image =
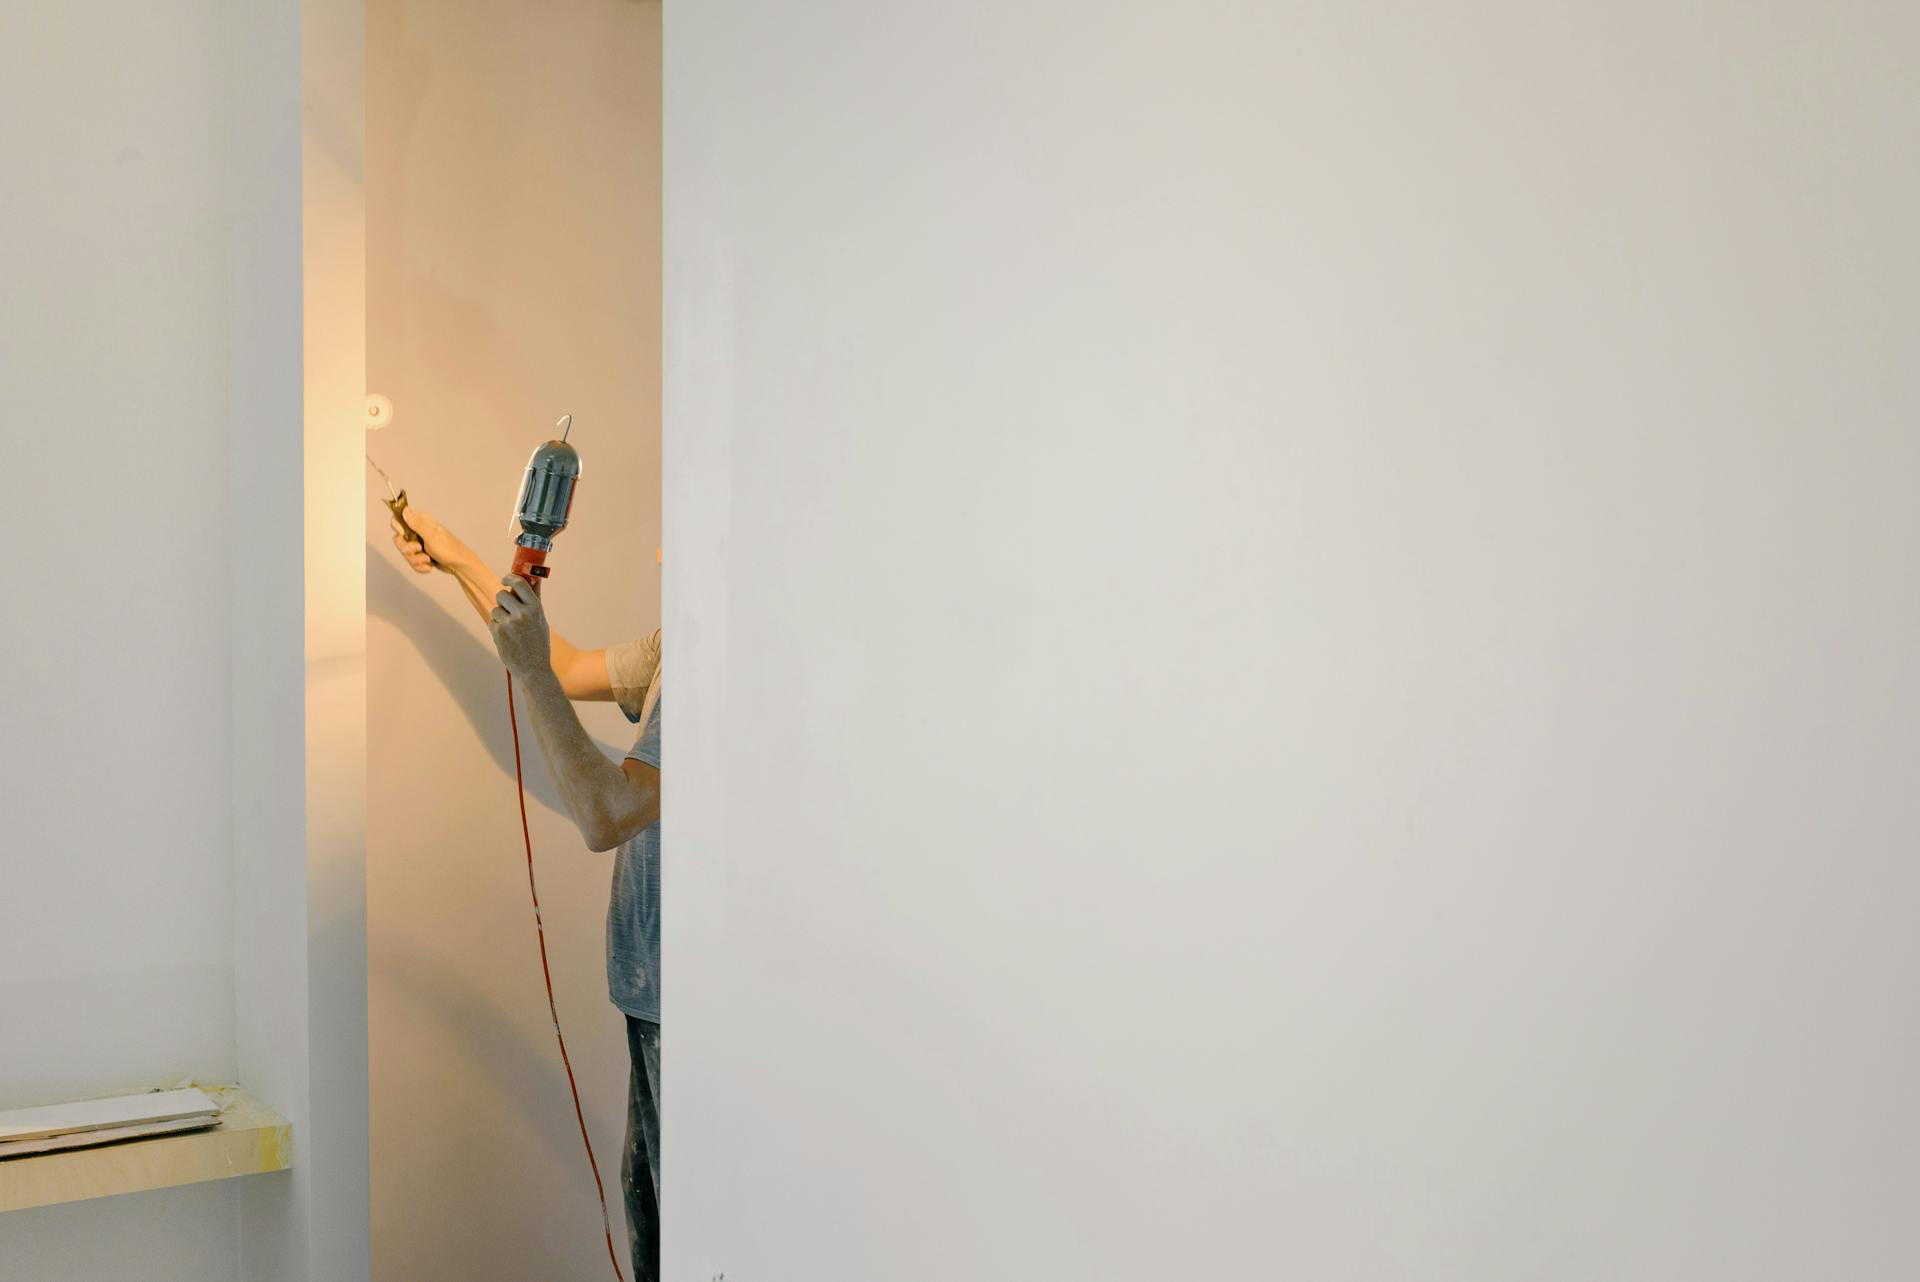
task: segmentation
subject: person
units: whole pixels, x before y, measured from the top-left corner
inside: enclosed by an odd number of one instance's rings
[[[540,594],[516,576],[498,580],[482,558],[429,513],[409,505],[403,516],[418,540],[396,519],[393,523],[394,542],[416,573],[449,573],[488,626],[497,650],[520,692],[564,807],[591,851],[616,851],[607,923],[609,996],[625,1017],[631,1066],[627,1132],[621,1169],[635,1282],[657,1282],[659,1267],[660,938],[660,632],[603,649],[579,649],[549,624]],[[639,729],[633,749],[617,765],[589,738],[570,701],[614,701]]]

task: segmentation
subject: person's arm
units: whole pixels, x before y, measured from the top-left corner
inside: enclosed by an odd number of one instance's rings
[[[660,812],[659,769],[637,761],[613,762],[586,734],[552,665],[549,630],[539,592],[523,580],[509,575],[497,596],[488,621],[499,655],[525,699],[540,747],[568,812],[590,850],[610,851],[658,821]]]
[[[406,519],[420,539],[411,539],[396,517],[392,524],[395,545],[416,573],[427,574],[439,568],[453,577],[484,624],[489,621],[495,602],[496,575],[479,556],[432,515],[410,504],[406,509]],[[551,632],[550,664],[568,698],[589,701],[612,701],[616,697],[604,649],[580,649],[557,632]]]

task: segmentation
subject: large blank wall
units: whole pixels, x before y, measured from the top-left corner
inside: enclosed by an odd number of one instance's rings
[[[360,418],[364,315],[359,196],[360,7],[356,0],[168,0],[165,4],[16,7],[7,14],[0,114],[13,125],[7,182],[0,184],[0,392],[16,494],[6,533],[33,582],[4,614],[14,675],[0,709],[8,832],[0,842],[0,1108],[177,1082],[238,1082],[293,1123],[294,1171],[0,1215],[0,1282],[141,1278],[159,1282],[352,1282],[366,1277],[365,947],[358,923],[363,745]]]
[[[1917,902],[1920,474],[1920,177],[1914,9],[1892,3],[1452,5],[711,0],[668,8],[666,442],[669,642],[667,1276],[733,1282],[1031,1279],[1899,1279],[1920,1274]]]
[[[298,336],[298,276],[259,286],[245,265],[266,191],[285,178],[297,196],[297,150],[275,162],[270,138],[237,122],[296,108],[294,96],[252,99],[249,64],[271,65],[282,6],[250,16],[215,0],[9,7],[0,39],[10,52],[0,86],[9,172],[0,189],[0,404],[9,461],[6,533],[18,582],[4,610],[8,675],[0,710],[6,824],[0,851],[0,1109],[179,1080],[232,1081],[236,1069],[229,653],[233,610],[231,437],[246,381],[235,369],[247,314],[263,335]],[[238,1192],[227,1183],[0,1215],[0,1280],[136,1277],[162,1282],[221,1282],[238,1277]],[[298,415],[255,425],[298,438]],[[298,271],[291,209],[285,263]],[[297,366],[282,386],[297,398]],[[278,568],[296,584],[297,559]]]

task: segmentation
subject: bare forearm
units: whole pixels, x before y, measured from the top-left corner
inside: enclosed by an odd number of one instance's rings
[[[524,695],[537,738],[567,811],[591,849],[608,850],[646,826],[658,812],[658,795],[648,796],[620,766],[605,755],[585,731],[558,677],[551,671],[537,671],[517,677],[517,685]]]
[[[494,586],[499,579],[471,548],[455,540],[457,546],[443,556],[440,565],[456,579],[464,595],[484,623],[487,620],[493,607]]]

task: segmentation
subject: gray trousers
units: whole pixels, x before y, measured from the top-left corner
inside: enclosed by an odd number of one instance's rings
[[[627,1016],[626,1024],[631,1063],[629,1111],[622,1169],[622,1180],[628,1216],[633,1267],[633,1282],[658,1282],[660,1242],[659,1220],[660,1142],[660,1024]]]

